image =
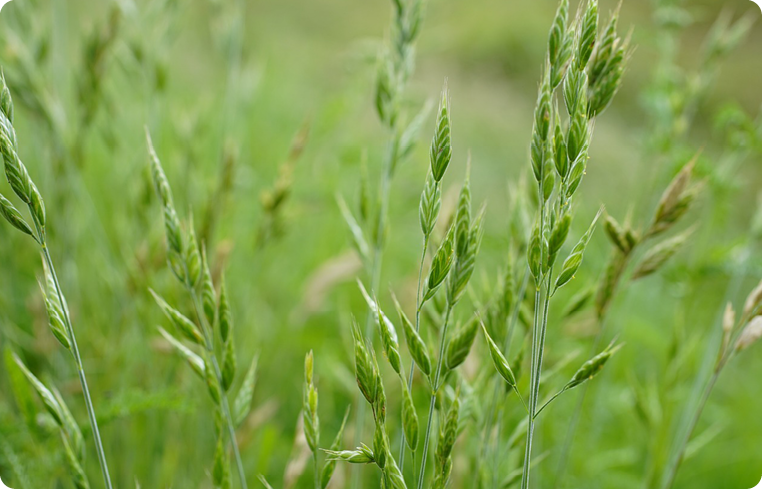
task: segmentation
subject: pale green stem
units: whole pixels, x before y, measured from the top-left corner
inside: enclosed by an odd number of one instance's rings
[[[40,225],[30,205],[30,211],[33,217],[33,221],[35,225],[45,261],[47,265],[56,289],[56,293],[64,315],[64,321],[71,346],[71,351],[74,357],[77,368],[79,378],[82,389],[89,421],[92,431],[99,462],[106,489],[112,488],[109,472],[92,401],[85,374],[80,354],[70,318],[68,308],[64,299],[54,266],[46,243],[44,228]]]
[[[422,275],[429,239],[429,235],[425,235],[424,238],[419,268],[416,295],[415,329],[418,333],[420,324],[421,300],[421,293]],[[403,429],[402,432],[400,446],[400,454],[398,460],[400,471],[403,472],[405,461],[406,441],[404,431]],[[411,359],[411,367],[407,382],[407,386],[409,390],[411,389],[416,365],[414,359]]]
[[[444,322],[442,329],[440,341],[439,354],[434,380],[430,402],[427,424],[423,449],[422,458],[417,487],[423,489],[426,467],[427,454],[429,446],[435,403],[437,394],[440,387],[440,379],[441,373],[449,319],[453,306],[448,300],[446,308]]]
[[[206,319],[203,313],[198,296],[194,287],[186,281],[185,285],[191,295],[197,317],[203,332],[206,350],[210,356],[214,370],[215,375],[220,386],[222,385],[222,377],[220,368],[214,350],[211,327],[206,323]],[[227,393],[223,391],[220,400],[222,411],[226,422],[240,480],[242,489],[247,489],[247,485],[244,467],[237,442],[234,425],[231,414],[227,397]],[[186,276],[188,275],[186,266]]]
[[[388,198],[391,182],[392,170],[395,163],[397,152],[397,141],[396,128],[390,144],[389,151],[382,172],[381,187],[380,191],[378,224],[374,246],[373,261],[371,271],[371,282],[370,287],[371,293],[376,293],[379,286],[383,254],[383,236],[386,223],[386,217],[388,206]],[[358,443],[362,440],[364,431],[365,402],[359,402],[355,423],[355,431]],[[372,340],[372,314],[370,310],[366,316],[365,337]],[[352,470],[352,482],[351,487],[355,488],[359,487],[360,477],[359,466],[354,466]],[[358,390],[355,398],[361,401],[360,394]]]
[[[314,488],[317,489],[321,489],[320,472],[319,474],[318,463],[318,456],[317,451],[314,451],[313,454],[314,476]]]

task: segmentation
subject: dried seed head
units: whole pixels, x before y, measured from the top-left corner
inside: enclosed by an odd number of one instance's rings
[[[753,344],[762,337],[762,316],[756,316],[745,326],[736,344],[736,351],[744,350]]]
[[[633,272],[632,281],[649,275],[653,273],[663,266],[670,258],[676,254],[692,234],[694,228],[691,228],[686,231],[674,237],[660,243],[648,250]]]
[[[693,171],[698,154],[693,159],[688,162],[673,179],[661,197],[651,227],[647,233],[648,236],[653,236],[669,229],[686,213],[701,187],[689,187]]]
[[[759,283],[751,292],[748,296],[744,304],[743,317],[747,320],[754,315],[758,315],[760,311],[759,310],[762,305],[762,282]]]
[[[11,202],[1,195],[0,196],[0,214],[14,227],[36,239],[34,233],[29,225],[25,221],[20,213]]]
[[[610,240],[620,251],[626,255],[632,250],[632,246],[620,224],[610,215],[607,215],[604,222],[604,228]]]
[[[722,324],[723,331],[727,336],[731,333],[734,327],[735,323],[735,312],[730,302],[729,301],[724,312]]]
[[[436,124],[435,133],[431,143],[430,156],[431,171],[435,181],[440,182],[444,175],[450,162],[452,156],[451,137],[450,108],[450,102],[449,93],[446,80],[442,91]]]

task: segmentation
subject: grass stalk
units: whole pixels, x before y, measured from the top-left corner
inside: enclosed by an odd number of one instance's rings
[[[104,485],[108,489],[112,488],[109,471],[93,405],[83,366],[81,357],[71,321],[68,308],[65,302],[45,237],[45,231],[38,221],[33,210],[30,205],[30,210],[37,233],[43,256],[55,285],[57,297],[62,307],[67,334],[71,344],[71,349],[77,368],[79,378],[82,389],[89,421],[92,431],[99,463],[104,481]]]
[[[446,335],[449,323],[449,319],[452,311],[453,305],[448,301],[446,308],[444,320],[440,340],[439,355],[432,390],[428,415],[427,424],[422,452],[422,458],[417,487],[419,489],[423,489],[425,476],[427,456],[433,420],[434,410],[437,394],[440,387],[440,378],[441,374],[446,342]]]
[[[424,237],[418,275],[416,294],[415,331],[419,333],[420,325],[421,301],[421,294],[422,276],[429,239],[429,235],[425,235]],[[404,430],[402,430],[399,455],[398,460],[400,471],[404,470],[406,443]],[[407,381],[407,388],[411,390],[416,365],[415,360],[411,358],[411,363],[410,372]]]
[[[211,359],[217,381],[222,383],[222,375],[213,345],[212,338],[212,329],[208,324],[202,310],[198,294],[194,287],[186,281],[185,285],[191,296],[197,318],[202,327],[202,331],[204,338],[205,347]],[[247,485],[245,472],[236,437],[234,424],[232,418],[226,392],[220,396],[220,402],[227,427],[241,485],[242,489],[247,489]],[[186,277],[189,276],[186,269]]]

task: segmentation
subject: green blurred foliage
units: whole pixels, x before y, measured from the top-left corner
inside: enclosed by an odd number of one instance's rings
[[[209,469],[215,448],[209,401],[200,384],[155,331],[164,320],[147,287],[184,306],[164,262],[163,227],[151,184],[142,127],[148,125],[181,209],[193,209],[197,228],[203,228],[214,269],[225,272],[237,325],[237,345],[241,358],[260,357],[253,412],[237,433],[251,485],[261,472],[276,487],[310,487],[310,470],[292,482],[287,467],[302,449],[296,442],[305,352],[314,350],[324,447],[340,427],[346,406],[356,401],[349,321],[366,313],[353,281],[361,271],[334,197],[338,192],[356,207],[363,159],[376,180],[386,135],[373,113],[374,60],[391,13],[388,2],[118,0],[113,2],[14,0],[0,12],[0,61],[14,97],[20,153],[49,203],[50,244],[72,312],[115,484],[119,487],[211,487]],[[762,181],[760,105],[762,30],[755,23],[739,46],[707,62],[703,42],[720,12],[757,19],[760,11],[747,0],[623,3],[619,29],[632,28],[633,53],[620,94],[598,122],[579,213],[590,217],[602,202],[611,214],[644,222],[670,178],[701,149],[696,171],[707,187],[690,218],[700,224],[688,245],[660,274],[634,284],[613,301],[609,326],[625,345],[592,386],[561,487],[642,488],[674,435],[675,425],[708,356],[713,362],[720,315],[727,299],[738,305],[760,277],[758,193]],[[471,155],[474,200],[488,202],[484,243],[474,276],[475,288],[488,287],[507,257],[509,186],[526,174],[536,87],[555,1],[430,0],[418,48],[418,66],[408,94],[412,108],[437,95],[446,76],[452,93],[454,174],[463,174],[467,152]],[[759,376],[762,366],[758,346],[733,362],[710,400],[695,437],[717,433],[683,465],[676,487],[751,487],[762,472]],[[84,468],[94,482],[98,473],[74,368],[49,331],[39,291],[40,261],[27,239],[4,224],[0,228],[0,343],[19,353],[33,371],[58,387],[85,431],[88,453]],[[62,451],[53,426],[40,414],[27,418],[13,393],[8,370],[0,366],[0,475],[15,488],[68,487]],[[386,283],[401,297],[413,297],[419,249],[417,204],[428,163],[427,147],[432,117],[409,164],[399,168],[391,191],[390,228],[379,299],[391,311]],[[578,361],[560,365],[568,351],[588,351],[596,323],[588,312],[560,322],[560,310],[551,312],[547,365],[559,365],[561,379],[572,375]],[[548,409],[536,439],[538,453],[549,452],[533,474],[538,487],[550,487],[576,396],[569,394]],[[562,303],[598,279],[611,248],[600,231],[591,243],[577,280],[559,294]],[[468,427],[455,449],[454,487],[471,487],[469,470],[479,451],[478,430]],[[350,472],[339,464],[332,487],[341,487]],[[458,184],[445,182],[444,199],[454,200]],[[285,185],[288,191],[273,214],[273,199]],[[376,473],[368,468],[363,487],[374,487]],[[399,387],[389,382],[388,397],[399,400]],[[506,475],[516,462],[506,459],[499,466]],[[397,413],[389,421],[392,432],[399,429]],[[616,3],[601,2],[604,17]],[[355,442],[349,424],[344,445]],[[571,232],[579,237],[585,218]]]

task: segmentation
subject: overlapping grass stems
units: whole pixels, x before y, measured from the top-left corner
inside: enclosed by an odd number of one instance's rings
[[[481,241],[484,209],[472,217],[470,180],[467,174],[460,192],[456,213],[432,260],[426,280],[423,275],[427,247],[440,213],[442,180],[451,160],[450,102],[446,84],[441,99],[430,154],[430,170],[427,175],[419,206],[419,218],[424,242],[416,294],[415,325],[407,316],[395,297],[395,303],[411,357],[410,377],[406,377],[395,327],[376,299],[359,283],[360,290],[378,326],[384,354],[400,380],[403,395],[401,410],[403,432],[401,441],[411,448],[414,460],[419,444],[419,421],[411,393],[413,371],[417,365],[428,383],[430,400],[419,470],[416,485],[419,489],[425,486],[428,453],[432,432],[435,406],[450,373],[464,362],[473,343],[478,329],[478,322],[473,318],[453,334],[447,335],[453,309],[463,295],[473,272]],[[359,389],[371,407],[376,428],[371,446],[361,444],[356,450],[328,452],[333,459],[356,463],[374,463],[382,470],[382,487],[407,488],[401,468],[405,450],[401,448],[399,464],[392,454],[386,424],[387,411],[385,390],[373,347],[355,321],[353,325],[356,374]],[[452,452],[458,431],[459,395],[457,390],[446,413],[442,399],[442,414],[434,463],[434,475],[429,487],[444,488],[448,482],[452,468]],[[419,332],[421,310],[444,287],[445,303],[439,333],[439,353],[434,365],[428,347]]]
[[[326,489],[333,475],[338,460],[328,454],[321,469],[318,466],[320,430],[320,425],[318,411],[318,392],[314,382],[314,357],[311,350],[305,357],[305,377],[302,409],[303,431],[308,446],[312,454],[313,462],[313,480],[315,489]],[[348,405],[341,425],[331,445],[330,450],[335,451],[340,449],[344,431],[349,415],[350,410]]]
[[[423,0],[392,0],[393,16],[388,42],[384,44],[378,58],[374,100],[378,117],[390,134],[383,160],[375,201],[372,205],[367,173],[364,168],[360,187],[359,220],[354,217],[342,199],[338,199],[340,208],[352,232],[353,239],[363,261],[365,270],[369,277],[369,288],[374,291],[379,288],[387,224],[387,217],[391,182],[397,165],[409,156],[415,144],[419,129],[428,112],[427,106],[421,109],[417,116],[407,121],[405,114],[404,96],[407,83],[413,72],[415,61],[415,42],[420,32],[423,10]],[[365,405],[361,402],[356,413],[355,434],[361,440],[364,429]],[[370,312],[365,319],[365,335],[372,339],[372,318]],[[351,487],[357,487],[359,483],[359,472],[355,470]]]
[[[219,295],[215,291],[205,249],[198,244],[191,216],[184,232],[173,203],[171,188],[146,128],[146,135],[152,176],[157,193],[162,205],[166,234],[168,266],[174,275],[187,291],[192,301],[196,321],[192,320],[170,305],[153,290],[151,292],[159,306],[177,331],[196,351],[162,328],[158,330],[188,363],[192,369],[206,384],[215,407],[214,415],[217,440],[212,476],[215,486],[223,488],[231,487],[229,472],[230,462],[224,439],[226,430],[234,455],[241,487],[247,488],[245,472],[237,442],[235,432],[250,410],[256,374],[256,357],[254,358],[238,391],[231,410],[228,399],[237,368],[232,316],[224,277],[221,281]],[[222,354],[222,366],[217,359],[218,352]]]
[[[684,435],[677,439],[661,485],[662,489],[670,489],[673,485],[687,448],[708,399],[724,368],[733,357],[762,338],[762,281],[750,293],[746,298],[740,317],[736,319],[736,313],[731,303],[727,303],[722,320],[722,339],[713,371],[711,377],[703,388],[700,400],[690,417],[690,422]]]
[[[15,130],[13,126],[14,112],[10,91],[6,85],[4,76],[0,75],[0,149],[4,161],[5,175],[13,191],[27,207],[34,226],[29,225],[15,206],[7,199],[0,194],[0,213],[13,226],[32,237],[41,247],[45,280],[45,285],[41,287],[44,297],[51,330],[60,343],[71,352],[76,365],[101,470],[106,488],[112,488],[109,473],[92,401],[71,320],[68,307],[56,274],[46,238],[46,212],[43,199],[18,154],[18,147]],[[40,387],[28,371],[24,369],[25,373],[43,399],[48,409],[62,428],[71,436],[75,430],[65,426],[73,423],[70,416],[63,416],[65,405],[59,395],[51,398]],[[86,479],[78,477],[82,472],[80,464],[84,455],[81,443],[64,437],[64,443],[67,449],[67,458],[75,473],[74,479],[80,487],[86,487]]]
[[[527,251],[529,268],[534,279],[535,293],[532,333],[529,404],[521,487],[528,488],[531,465],[532,443],[537,417],[544,407],[563,392],[576,386],[595,375],[616,350],[611,345],[583,365],[565,386],[539,409],[540,383],[550,300],[557,290],[572,279],[582,263],[583,255],[599,216],[600,211],[562,264],[560,273],[554,278],[554,264],[568,236],[572,219],[572,199],[585,173],[592,130],[592,120],[608,106],[619,87],[624,69],[627,45],[616,34],[617,14],[613,14],[602,34],[598,35],[598,5],[596,0],[589,0],[573,24],[568,21],[568,0],[561,0],[549,36],[548,51],[536,107],[530,152],[531,167],[536,181],[539,207],[534,227]],[[483,327],[495,366],[509,385],[515,386],[515,378],[501,352]],[[555,93],[561,84],[568,120],[566,124],[562,124]]]
[[[650,223],[644,232],[631,223],[630,215],[622,224],[610,215],[605,216],[604,227],[607,236],[613,245],[613,249],[596,289],[594,299],[594,307],[597,324],[597,334],[592,346],[593,351],[598,350],[606,332],[607,318],[611,302],[624,285],[655,273],[681,249],[693,232],[692,227],[669,238],[664,239],[650,246],[640,256],[636,253],[673,228],[687,212],[704,185],[691,183],[695,158],[684,165],[662,194]],[[565,468],[566,458],[572,442],[587,393],[587,385],[582,390],[576,403],[562,448],[556,477],[560,479]],[[633,262],[636,264],[630,269]]]

